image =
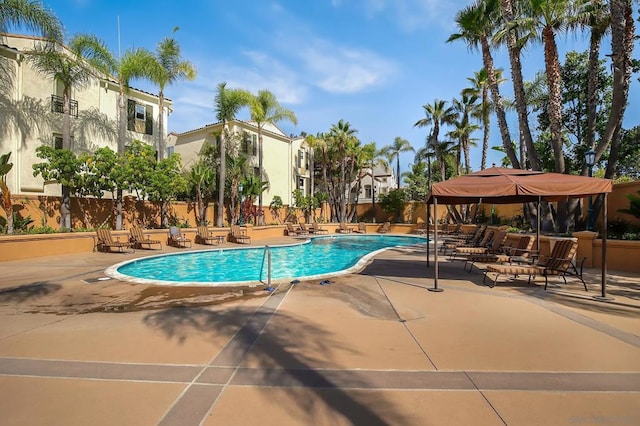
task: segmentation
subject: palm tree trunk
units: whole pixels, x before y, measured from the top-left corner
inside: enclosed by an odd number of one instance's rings
[[[520,164],[512,144],[505,113],[498,85],[496,80],[494,64],[492,56],[490,52],[489,44],[487,39],[484,36],[481,41],[483,61],[487,73],[493,100],[493,102],[505,152],[511,163],[514,168],[521,168]]]
[[[516,37],[512,30],[507,35],[507,41],[515,98],[518,117],[520,141],[526,147],[527,157],[533,170],[541,170],[540,164],[534,144],[529,124],[527,110],[527,103],[525,95],[521,59],[521,48],[518,47]],[[501,7],[503,16],[507,24],[513,21],[513,9],[512,0],[501,0]],[[521,155],[521,166],[525,167],[526,163],[525,156]]]
[[[482,90],[482,110],[483,132],[482,154],[481,163],[481,170],[484,170],[486,168],[486,164],[489,146],[490,126],[489,101],[488,90],[485,85]]]
[[[562,113],[561,86],[560,67],[554,33],[552,28],[548,26],[543,29],[543,35],[545,66],[549,97],[548,113],[549,117],[551,136],[551,143],[554,156],[555,172],[560,173],[565,173],[565,165],[563,148],[562,127]]]
[[[218,210],[217,224],[218,228],[223,226],[224,204],[224,197],[226,174],[226,138],[225,134],[226,128],[226,122],[223,121],[222,125],[222,129],[220,141],[220,163],[218,197],[218,205],[217,212]]]
[[[159,101],[158,128],[158,161],[165,159],[166,144],[164,136],[164,99],[163,90],[160,90],[158,97],[159,97]]]
[[[62,132],[63,142],[62,149],[71,150],[70,118],[70,88],[65,88],[63,92],[63,119]],[[61,216],[60,229],[71,229],[70,187],[63,185],[62,188],[62,197],[60,209]]]

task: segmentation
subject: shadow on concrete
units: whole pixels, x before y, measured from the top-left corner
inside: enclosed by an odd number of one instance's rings
[[[30,299],[45,296],[61,289],[62,286],[58,284],[54,284],[47,282],[33,282],[35,283],[21,285],[7,288],[0,289],[0,303],[23,303]]]
[[[341,347],[341,343],[334,340],[328,331],[286,314],[268,309],[263,306],[257,310],[241,307],[232,307],[219,310],[211,310],[203,308],[173,308],[150,314],[144,318],[144,323],[150,327],[160,330],[169,337],[184,341],[196,332],[230,336],[231,340],[212,362],[212,366],[238,366],[248,359],[260,365],[260,370],[255,370],[250,384],[258,386],[272,386],[268,396],[279,404],[287,404],[289,412],[300,418],[301,423],[312,424],[314,419],[327,414],[317,402],[321,401],[331,409],[336,422],[347,418],[351,424],[381,425],[406,423],[406,417],[381,398],[377,398],[375,407],[357,399],[332,381],[325,371],[312,368],[322,364],[322,359],[330,354],[332,348]],[[354,375],[352,387],[366,387],[365,379]]]

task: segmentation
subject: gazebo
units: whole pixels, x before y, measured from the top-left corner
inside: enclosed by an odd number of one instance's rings
[[[599,195],[604,195],[604,205],[602,217],[603,231],[601,293],[599,298],[606,299],[606,264],[607,194],[612,191],[612,182],[607,179],[537,171],[493,167],[481,171],[433,184],[427,199],[427,215],[431,214],[429,205],[434,205],[434,214],[437,218],[438,205],[469,204],[475,203],[510,204],[536,202],[539,208],[541,201],[557,202],[575,198],[581,198]],[[438,230],[436,225],[434,231],[434,286],[430,291],[442,291],[438,286]],[[540,235],[540,213],[538,210],[537,234],[538,240]],[[430,256],[428,247],[427,256],[428,260]]]

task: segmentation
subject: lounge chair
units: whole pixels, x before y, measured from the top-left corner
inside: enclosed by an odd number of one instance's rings
[[[134,244],[128,241],[122,243],[117,236],[114,240],[110,229],[99,229],[96,231],[97,237],[97,241],[96,248],[99,250],[111,251],[114,249],[118,249],[118,251],[122,253],[125,252],[125,249],[135,251]]]
[[[485,227],[476,231],[473,236],[470,240],[451,240],[443,242],[440,247],[441,252],[446,255],[448,251],[450,252],[458,248],[465,247],[486,247],[489,243],[494,235],[495,231]]]
[[[497,273],[492,286],[496,284],[497,280],[500,275],[528,275],[528,283],[530,284],[533,277],[537,275],[541,275],[545,277],[545,291],[548,287],[548,275],[561,275],[566,284],[566,275],[574,276],[581,281],[586,291],[588,291],[587,286],[583,278],[583,269],[585,258],[581,260],[579,270],[574,262],[574,258],[578,247],[578,242],[571,239],[563,239],[556,242],[553,249],[548,257],[539,257],[536,262],[532,264],[508,265],[488,265],[483,280],[484,283],[489,272]]]
[[[167,244],[180,248],[184,248],[193,246],[191,240],[183,236],[179,227],[171,226],[169,230],[168,241],[167,239]]]
[[[251,244],[251,238],[246,233],[246,229],[242,228],[238,225],[231,225],[231,232],[230,236],[232,241],[238,243],[247,244]]]
[[[286,225],[287,235],[291,236],[308,235],[308,231],[303,230],[300,226],[295,227],[293,223],[287,222]]]
[[[485,246],[475,247],[457,247],[453,249],[448,260],[453,260],[461,256],[465,260],[473,255],[488,254],[497,254],[503,252],[504,248],[504,243],[506,242],[508,235],[506,230],[502,230],[497,233],[494,233],[490,241]]]
[[[359,222],[358,225],[358,229],[356,230],[354,230],[354,232],[359,233],[367,233],[367,226],[365,222]]]
[[[518,243],[514,246],[505,247],[502,249],[502,253],[496,254],[475,254],[470,256],[465,263],[465,270],[468,263],[469,265],[469,272],[471,272],[475,263],[510,263],[514,262],[519,263],[523,263],[528,262],[532,255],[537,254],[537,251],[532,249],[535,241],[535,236],[531,235],[523,235],[518,239]]]
[[[349,233],[353,232],[353,228],[352,227],[348,227],[346,223],[341,222],[340,224],[339,222],[339,227],[337,231],[339,233]]]
[[[379,233],[388,233],[390,230],[390,222],[386,221],[388,222],[384,222],[377,231]]]
[[[144,245],[147,249],[151,249],[153,245],[159,245],[158,249],[162,250],[162,245],[160,240],[151,240],[149,236],[144,236],[143,229],[137,226],[130,227],[130,235],[131,233],[130,241],[134,247],[139,248],[143,248]]]
[[[328,230],[325,229],[320,226],[317,222],[313,222],[310,227],[310,231],[314,234],[324,234],[328,233]]]
[[[197,231],[195,241],[197,243],[205,245],[217,245],[224,241],[224,238],[220,235],[215,235],[214,232],[209,230],[207,226],[202,225],[197,227]]]

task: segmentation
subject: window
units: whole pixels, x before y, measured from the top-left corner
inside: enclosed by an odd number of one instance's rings
[[[259,167],[254,167],[253,170],[254,176],[260,177],[260,171]]]
[[[364,197],[367,198],[372,198],[372,186],[370,185],[365,185],[364,188]]]
[[[298,162],[298,168],[302,168],[304,163],[304,151],[300,150],[298,152],[297,164]]]
[[[305,179],[301,177],[299,178],[298,179],[298,189],[302,190],[302,191],[304,195],[304,190],[305,184],[304,186],[305,180]]]
[[[249,134],[245,132],[243,136],[241,147],[242,152],[248,155],[257,156],[257,144],[256,142],[257,138],[255,134]]]
[[[63,139],[61,135],[54,134],[54,149],[59,150],[57,149],[62,149],[63,145]]]
[[[153,106],[142,104],[130,99],[128,100],[127,119],[127,129],[135,132],[149,135],[153,135]]]
[[[167,147],[167,155],[169,156],[173,155],[175,151],[175,147],[173,146],[169,146],[171,147]]]

